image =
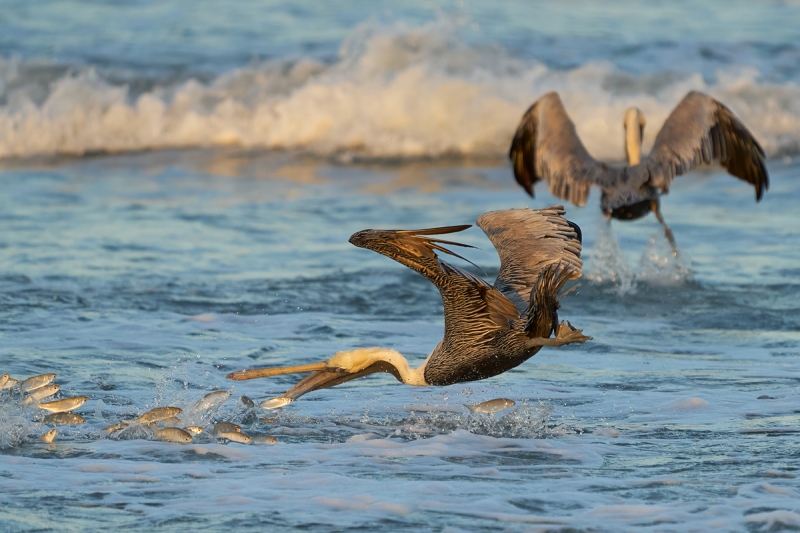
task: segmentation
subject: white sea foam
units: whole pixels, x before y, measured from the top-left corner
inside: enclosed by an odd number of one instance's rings
[[[93,68],[75,68],[27,63],[17,59],[0,60],[0,158],[60,153],[74,154],[182,147],[231,145],[262,149],[297,149],[326,156],[353,157],[436,157],[446,154],[503,157],[521,114],[534,99],[551,90],[559,91],[587,147],[596,158],[623,159],[622,118],[625,108],[636,104],[646,115],[645,149],[651,144],[662,122],[687,90],[703,90],[729,105],[756,134],[769,155],[796,153],[800,150],[800,88],[796,83],[768,83],[752,68],[733,67],[718,71],[711,83],[700,74],[665,72],[631,76],[606,62],[591,62],[569,70],[555,70],[536,62],[513,59],[504,49],[469,46],[458,39],[452,23],[439,22],[412,29],[402,24],[387,27],[369,23],[356,28],[342,44],[338,59],[330,65],[309,59],[271,61],[227,72],[206,84],[193,79],[135,94],[127,86],[110,84]],[[41,83],[42,69],[48,67],[51,77],[49,83]]]

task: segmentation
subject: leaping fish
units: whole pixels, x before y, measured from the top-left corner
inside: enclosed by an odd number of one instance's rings
[[[87,421],[81,416],[73,413],[65,412],[62,412],[49,415],[43,420],[43,424],[54,425],[77,425],[85,423]]]
[[[251,439],[253,444],[264,444],[273,445],[277,443],[277,438],[267,435],[255,435],[251,437]]]
[[[103,431],[105,431],[110,434],[112,434],[125,428],[128,427],[128,424],[124,422],[118,422],[120,423],[110,425],[103,429]]]
[[[55,373],[48,373],[30,377],[20,383],[20,390],[23,392],[29,392],[42,387],[52,382],[57,376]]]
[[[231,395],[231,393],[227,391],[215,391],[205,395],[201,400],[199,400],[196,406],[196,411],[205,410],[222,403],[226,401]]]
[[[241,432],[242,428],[238,425],[230,422],[219,422],[214,425],[213,429],[213,433],[216,434],[227,432]]]
[[[223,438],[235,442],[245,444],[250,444],[252,440],[251,437],[243,433],[234,431],[227,432],[221,432],[216,435],[217,438]]]
[[[283,407],[294,401],[294,398],[285,396],[269,399],[261,402],[260,407],[263,409],[268,410]]]
[[[76,397],[68,398],[44,403],[40,402],[36,405],[41,409],[54,413],[58,413],[71,411],[83,405],[89,398],[85,396],[78,396]]]
[[[175,427],[168,427],[157,431],[156,430],[155,437],[167,441],[172,442],[187,443],[192,441],[193,439],[192,435],[183,429]]]
[[[479,404],[469,405],[471,404],[464,404],[472,413],[495,413],[509,408],[515,405],[517,403],[512,400],[504,398],[499,398],[486,401]]]
[[[51,383],[40,388],[36,389],[32,391],[27,395],[23,401],[23,405],[28,405],[32,403],[38,402],[43,399],[50,397],[57,393],[60,389],[60,385]]]
[[[57,429],[50,429],[42,434],[39,439],[40,440],[46,443],[52,443],[57,433]]]
[[[156,422],[170,418],[182,413],[182,409],[175,407],[158,407],[146,412],[133,421],[134,423],[145,424]]]

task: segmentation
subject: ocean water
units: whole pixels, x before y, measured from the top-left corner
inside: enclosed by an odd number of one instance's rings
[[[800,529],[800,231],[797,207],[800,193],[800,5],[795,2],[595,2],[572,0],[558,3],[300,2],[155,3],[0,2],[0,371],[18,379],[55,371],[61,397],[88,395],[81,426],[60,426],[54,444],[40,442],[43,414],[0,392],[0,531],[162,530],[609,531],[779,531]],[[581,346],[544,349],[521,367],[489,380],[440,388],[411,388],[381,374],[308,395],[277,412],[247,409],[240,396],[258,401],[285,393],[296,376],[236,383],[224,378],[233,369],[318,362],[341,350],[375,345],[394,348],[419,365],[442,337],[440,296],[424,278],[384,257],[346,243],[352,232],[367,228],[408,228],[471,223],[486,210],[561,204],[540,187],[532,200],[516,185],[504,155],[519,117],[536,96],[558,89],[587,147],[594,156],[618,162],[623,156],[622,113],[635,104],[647,115],[645,151],[677,100],[693,88],[722,99],[747,124],[766,149],[772,186],[758,205],[750,186],[713,167],[677,179],[661,206],[681,250],[674,258],[654,217],[606,227],[594,192],[586,208],[567,207],[567,216],[583,228],[585,270],[578,288],[562,300],[561,315],[594,339]],[[184,408],[183,419],[201,425],[234,420],[248,433],[274,435],[274,446],[227,443],[202,434],[186,445],[154,441],[146,429],[107,436],[106,426],[167,404]],[[457,238],[478,248],[465,254],[493,279],[500,265],[482,231],[472,227]],[[515,400],[515,407],[496,414],[471,414],[464,405],[502,397]],[[192,410],[199,397],[219,389],[232,391],[229,401],[206,412]]]

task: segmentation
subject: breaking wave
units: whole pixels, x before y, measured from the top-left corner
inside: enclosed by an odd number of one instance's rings
[[[86,154],[170,148],[231,145],[251,149],[288,149],[341,158],[413,158],[449,155],[503,157],[518,120],[532,100],[550,90],[559,91],[588,149],[599,159],[623,159],[622,118],[625,108],[636,104],[649,117],[644,146],[651,145],[660,125],[687,90],[702,90],[725,102],[747,123],[770,156],[800,153],[800,86],[794,82],[768,83],[755,68],[734,67],[718,71],[710,83],[702,74],[665,71],[638,75],[628,74],[605,62],[590,62],[570,70],[557,70],[535,61],[517,59],[498,46],[470,46],[458,38],[453,23],[437,22],[414,28],[399,24],[387,27],[372,23],[358,26],[341,45],[337,59],[329,63],[303,58],[259,63],[225,73],[207,82],[192,77],[176,83],[110,82],[108,74],[94,68],[0,58],[0,158],[25,157],[41,154]]]

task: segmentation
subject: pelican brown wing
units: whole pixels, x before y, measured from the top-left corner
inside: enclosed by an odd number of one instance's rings
[[[693,91],[686,95],[669,116],[656,138],[654,146],[650,154],[642,164],[646,166],[650,175],[650,184],[666,192],[674,177],[691,171],[701,164],[719,161],[730,174],[755,186],[756,201],[760,200],[769,184],[765,163],[764,151],[745,125],[724,105],[706,94]]]
[[[614,188],[619,172],[594,159],[583,146],[557,92],[550,92],[538,99],[524,114],[514,136],[509,153],[517,182],[532,196],[535,183],[540,180],[547,181],[552,194],[579,206],[585,205],[591,185],[595,184],[605,189]]]
[[[431,236],[461,231],[472,226],[466,225],[416,230],[366,230],[355,233],[349,241],[356,246],[370,249],[397,261],[423,275],[438,288],[444,304],[445,327],[467,335],[469,330],[488,330],[509,327],[510,321],[520,318],[520,311],[498,289],[479,277],[447,263],[437,256],[437,251],[465,259],[448,249],[444,245],[467,247],[471,246],[447,240],[438,239]]]
[[[582,268],[581,251],[581,235],[578,226],[564,219],[564,206],[554,206],[549,208],[539,210],[523,209],[512,209],[485,213],[478,219],[477,224],[486,234],[496,249],[500,258],[501,264],[495,286],[515,302],[520,311],[524,312],[529,304],[531,291],[543,270],[549,265],[560,264],[571,271],[570,278],[580,277]]]

